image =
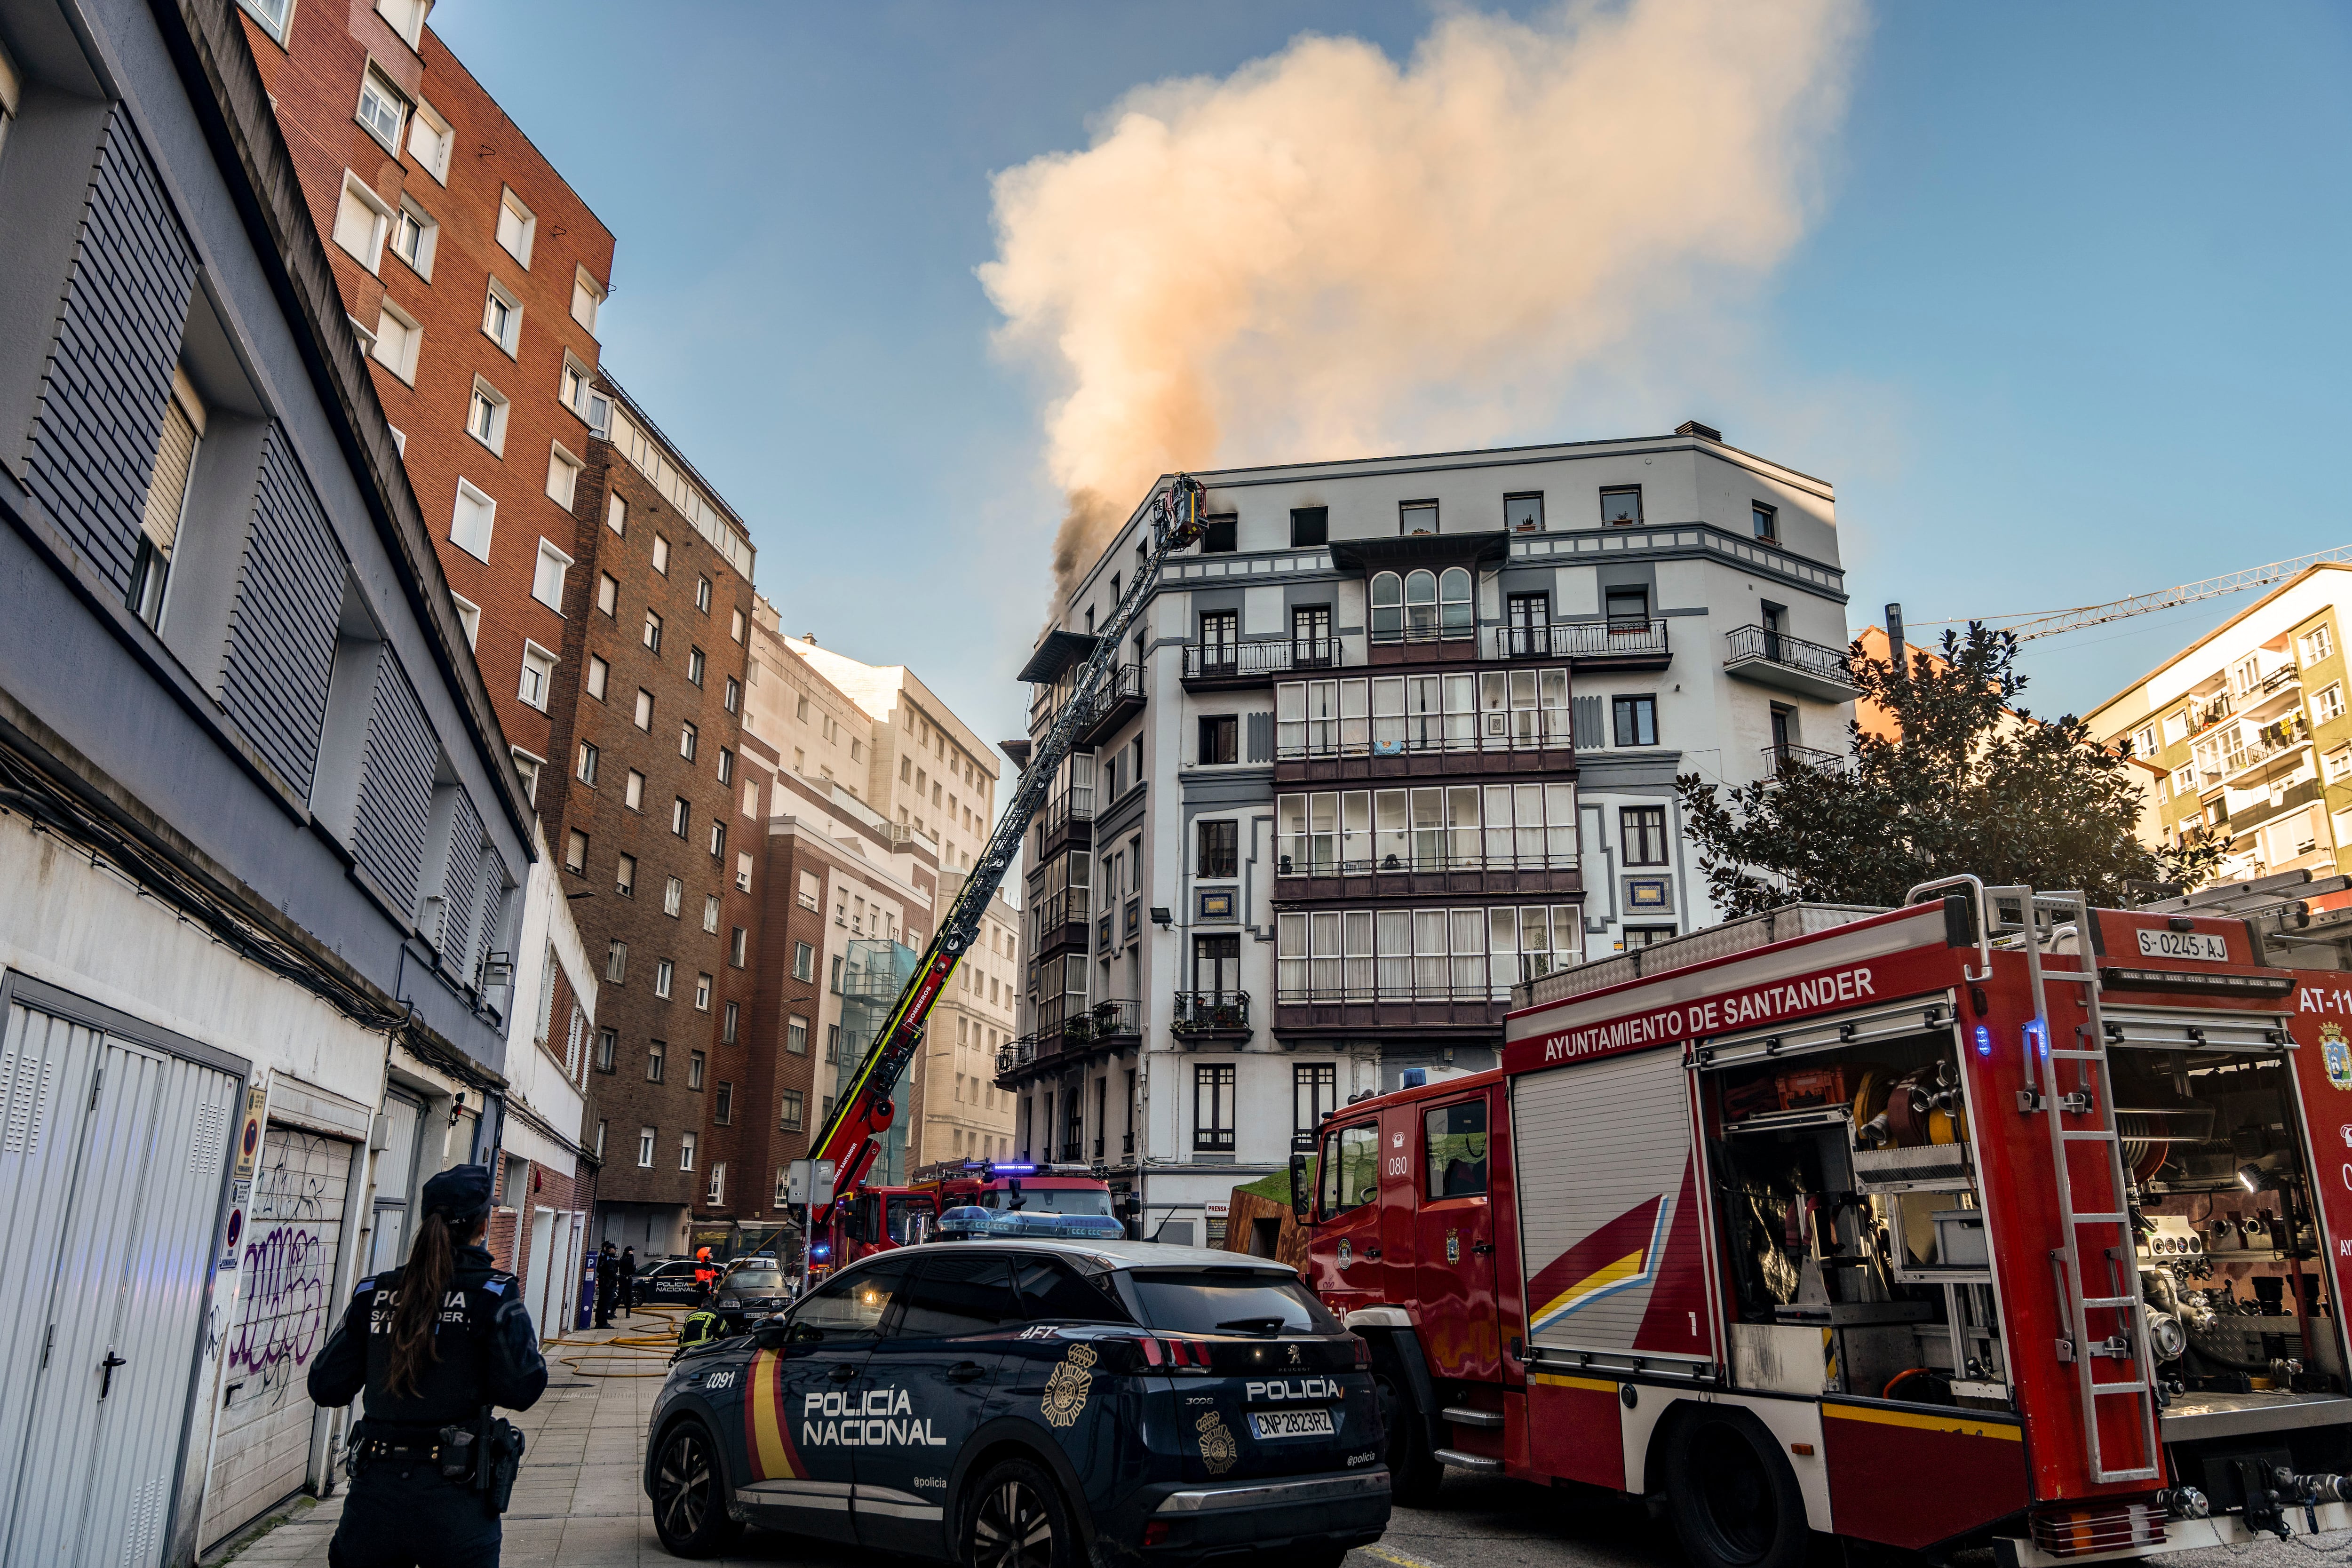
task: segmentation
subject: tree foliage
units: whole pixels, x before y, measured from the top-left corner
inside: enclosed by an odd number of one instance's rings
[[[1939,657],[1916,651],[1907,669],[1853,649],[1852,666],[1864,700],[1876,703],[1897,721],[1891,740],[1850,725],[1852,761],[1834,770],[1786,762],[1772,777],[1728,790],[1690,773],[1675,781],[1689,833],[1717,905],[1730,917],[1799,900],[1893,906],[1916,884],[1969,872],[1990,884],[2084,890],[2095,903],[2121,904],[2128,879],[2197,884],[2211,876],[2224,847],[2217,843],[2152,851],[2136,837],[2143,799],[2124,754],[2099,746],[2077,716],[2038,721],[2013,701],[2027,681],[2015,670],[2016,637],[1971,622],[1965,636],[1947,631]]]

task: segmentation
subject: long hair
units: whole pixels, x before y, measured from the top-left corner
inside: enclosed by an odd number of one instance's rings
[[[434,1321],[454,1276],[458,1238],[455,1226],[438,1211],[425,1212],[408,1260],[401,1274],[398,1300],[392,1314],[386,1386],[394,1394],[412,1397],[417,1391],[417,1379],[426,1365],[438,1360],[433,1331]]]

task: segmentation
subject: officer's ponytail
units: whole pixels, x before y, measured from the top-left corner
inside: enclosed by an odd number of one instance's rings
[[[429,1210],[423,1216],[418,1234],[400,1279],[398,1300],[392,1315],[386,1386],[393,1394],[414,1396],[422,1370],[438,1358],[432,1331],[434,1320],[455,1272],[456,1231],[440,1211]]]

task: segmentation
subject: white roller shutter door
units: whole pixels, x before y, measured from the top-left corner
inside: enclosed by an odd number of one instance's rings
[[[238,1293],[232,1331],[223,1349],[222,1401],[200,1541],[209,1546],[305,1485],[313,1414],[305,1385],[309,1367],[332,1332],[342,1305],[333,1298],[334,1275],[341,1249],[346,1193],[356,1145],[348,1142],[273,1123],[266,1131],[240,1247]]]

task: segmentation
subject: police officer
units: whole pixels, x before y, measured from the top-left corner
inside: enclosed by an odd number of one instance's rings
[[[352,1436],[352,1481],[328,1559],[333,1568],[496,1568],[503,1538],[499,1513],[520,1452],[520,1440],[503,1421],[487,1420],[487,1406],[527,1410],[542,1394],[549,1375],[514,1276],[496,1269],[481,1241],[488,1220],[492,1177],[481,1164],[446,1170],[424,1184],[422,1221],[406,1265],[360,1281],[342,1322],[308,1373],[309,1394],[320,1405],[346,1406],[364,1388],[364,1415]]]

